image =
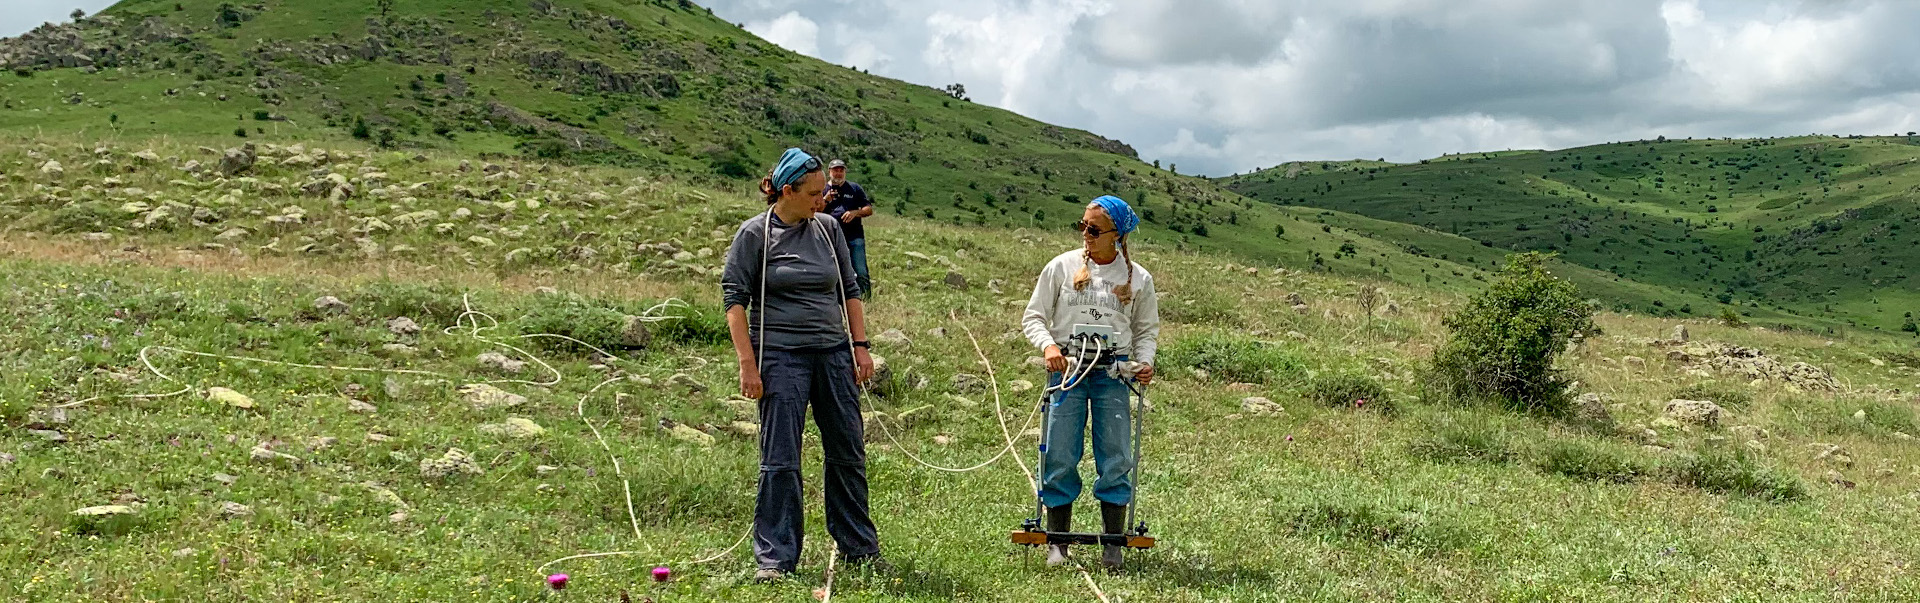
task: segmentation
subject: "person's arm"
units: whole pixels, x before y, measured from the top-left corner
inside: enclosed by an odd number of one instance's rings
[[[869,341],[867,337],[864,302],[857,298],[852,298],[845,301],[848,315],[850,334],[853,340],[863,342]],[[875,369],[869,348],[856,345],[853,349],[856,366],[856,378],[859,383],[866,383],[873,378]]]
[[[1062,373],[1066,368],[1066,362],[1051,334],[1049,318],[1056,305],[1060,284],[1060,271],[1054,262],[1050,262],[1040,273],[1022,318],[1023,331],[1030,343],[1042,351],[1049,371]]]
[[[740,229],[728,250],[721,278],[723,299],[730,336],[740,369],[741,395],[758,400],[762,392],[758,360],[754,352],[749,325],[748,309],[754,302],[753,297],[759,283],[763,241],[760,233],[747,226]]]
[[[1154,364],[1157,352],[1157,342],[1161,322],[1158,313],[1157,295],[1151,275],[1143,273],[1140,290],[1134,291],[1130,329],[1132,336],[1132,359],[1143,366],[1136,375],[1136,379],[1144,384],[1152,382],[1154,374]]]

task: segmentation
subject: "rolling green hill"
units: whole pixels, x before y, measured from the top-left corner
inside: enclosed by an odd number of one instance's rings
[[[1063,226],[1077,219],[1085,201],[1102,194],[1119,194],[1143,210],[1146,236],[1185,247],[1231,251],[1255,266],[1280,263],[1454,290],[1469,286],[1485,266],[1432,268],[1433,261],[1345,232],[1319,232],[1316,224],[1232,193],[1203,178],[1178,176],[1139,161],[1124,143],[960,100],[943,91],[838,67],[773,46],[691,3],[635,0],[427,0],[389,4],[368,0],[231,4],[205,0],[129,0],[72,25],[45,28],[0,43],[0,62],[16,73],[0,80],[0,130],[34,138],[52,132],[85,147],[91,141],[172,138],[220,148],[245,142],[306,143],[350,141],[400,151],[631,167],[684,180],[738,187],[756,180],[769,159],[789,145],[852,161],[852,176],[874,192],[885,213],[966,225]],[[1276,228],[1304,236],[1275,237]],[[1364,249],[1340,253],[1350,241]]]
[[[1718,315],[1722,304],[1749,312],[1768,310],[1892,331],[1920,304],[1911,266],[1920,265],[1915,226],[1920,216],[1920,147],[1909,137],[1807,137],[1763,140],[1656,140],[1547,151],[1456,155],[1420,163],[1297,175],[1275,168],[1224,180],[1230,189],[1273,204],[1321,208],[1423,227],[1415,231],[1354,226],[1410,245],[1443,248],[1442,232],[1502,250],[1533,249],[1559,252],[1566,261],[1611,275],[1591,291],[1612,299],[1619,309],[1666,315]],[[1693,297],[1677,307],[1669,302],[1655,304],[1629,292],[1639,283]]]

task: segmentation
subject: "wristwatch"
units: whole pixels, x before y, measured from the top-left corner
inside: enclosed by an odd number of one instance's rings
[[[866,348],[871,349],[871,345],[869,341],[863,340],[856,340],[851,343],[852,347]]]

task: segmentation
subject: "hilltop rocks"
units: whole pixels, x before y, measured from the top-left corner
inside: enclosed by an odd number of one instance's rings
[[[1667,348],[1667,356],[1670,361],[1683,366],[1735,375],[1749,380],[1764,379],[1778,381],[1806,391],[1831,392],[1838,390],[1838,385],[1830,373],[1803,362],[1784,365],[1756,349],[1726,344],[1698,342],[1682,343],[1671,341],[1658,341],[1654,345]]]
[[[516,407],[526,403],[528,398],[521,395],[510,393],[488,384],[470,384],[463,386],[460,390],[470,407],[477,411],[484,411],[499,408],[507,408]]]
[[[423,477],[430,479],[439,479],[462,474],[469,474],[476,475],[485,472],[477,464],[469,453],[459,448],[450,448],[442,457],[435,459],[422,459],[419,464],[420,472]]]
[[[1664,409],[1664,416],[1682,424],[1696,425],[1710,428],[1717,427],[1724,414],[1724,410],[1714,402],[1677,399],[1668,402]]]

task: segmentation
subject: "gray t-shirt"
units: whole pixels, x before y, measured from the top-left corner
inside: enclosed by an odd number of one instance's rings
[[[828,214],[815,214],[812,218],[790,226],[768,211],[742,223],[727,253],[722,282],[724,308],[739,306],[749,309],[749,329],[753,341],[760,342],[761,312],[765,312],[766,348],[786,351],[828,349],[846,344],[849,338],[843,322],[844,301],[860,295],[844,234]],[[760,293],[763,248],[770,250],[766,257],[765,308],[756,307]],[[770,248],[764,243],[769,232],[772,240]]]

